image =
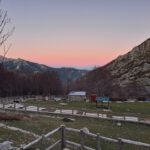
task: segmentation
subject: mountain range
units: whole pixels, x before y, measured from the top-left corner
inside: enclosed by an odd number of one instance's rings
[[[65,83],[74,81],[80,78],[85,75],[88,71],[86,70],[77,69],[73,68],[64,68],[66,67],[60,68],[56,68],[50,67],[45,65],[32,62],[18,58],[19,59],[5,58],[5,60],[3,56],[0,56],[0,62],[4,61],[3,62],[3,66],[8,70],[13,71],[17,71],[17,72],[26,74],[33,73],[49,71],[53,71],[57,72],[62,82],[65,84]]]
[[[84,89],[90,93],[93,92],[93,93],[97,93],[100,95],[106,95],[117,98],[123,97],[124,98],[148,97],[150,97],[150,39],[148,39],[136,47],[135,47],[130,51],[127,54],[120,56],[114,60],[102,67],[100,67],[94,70],[89,72],[77,82],[76,87],[77,88]]]
[[[32,73],[48,71],[54,71],[58,72],[60,78],[63,83],[67,83],[70,82],[75,81],[75,83],[72,87],[72,90],[84,90],[88,92],[86,93],[95,93],[99,95],[106,95],[115,98],[137,98],[150,97],[150,39],[148,39],[136,47],[135,47],[130,51],[126,54],[118,57],[104,66],[97,68],[91,71],[75,69],[73,68],[55,68],[40,64],[35,63],[21,59],[16,59],[6,58],[3,63],[4,67],[9,70],[14,70],[18,72],[28,74],[28,73]],[[3,59],[1,55],[0,60],[1,63]]]

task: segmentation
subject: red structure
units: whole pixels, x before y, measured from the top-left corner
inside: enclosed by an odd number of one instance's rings
[[[91,102],[96,102],[96,94],[92,94],[90,97]]]

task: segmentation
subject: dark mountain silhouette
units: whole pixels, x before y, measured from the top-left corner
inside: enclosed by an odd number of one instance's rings
[[[58,74],[60,78],[63,83],[71,82],[76,80],[87,73],[87,70],[83,70],[72,68],[56,68],[50,67],[45,65],[32,62],[21,59],[20,58],[16,59],[9,58],[5,58],[3,64],[4,68],[8,69],[6,70],[14,71],[18,71],[16,72],[27,74],[41,72],[52,71],[56,71]],[[3,58],[3,56],[0,56],[0,62],[2,62]]]

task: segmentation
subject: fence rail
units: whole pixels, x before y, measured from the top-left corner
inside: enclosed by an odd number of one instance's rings
[[[63,125],[61,125],[61,126],[53,130],[46,134],[41,136],[35,140],[26,145],[22,147],[17,149],[18,150],[24,150],[28,149],[42,141],[48,138],[48,137],[52,137],[55,133],[59,132],[60,138],[54,143],[45,149],[46,150],[50,150],[56,147],[56,146],[60,146],[61,147],[60,149],[62,150],[67,147],[69,146],[73,146],[82,150],[102,150],[100,143],[101,140],[104,140],[108,142],[114,143],[118,145],[118,150],[123,150],[123,145],[125,144],[129,144],[135,146],[147,148],[150,148],[150,144],[145,143],[141,142],[134,141],[126,139],[118,138],[119,139],[114,139],[102,136],[98,134],[96,134],[89,132],[85,132],[85,130],[84,129],[80,129],[68,128]],[[77,133],[80,135],[80,143],[75,143],[77,142],[71,141],[66,139],[66,135],[68,132],[72,132]],[[95,138],[95,140],[97,144],[96,149],[92,148],[88,146],[86,146],[86,142],[84,141],[84,137],[85,135],[91,137]]]
[[[17,104],[15,103],[10,107],[6,107],[6,105],[4,102],[1,107],[1,109],[6,110],[10,110],[24,112],[35,113],[46,114],[59,115],[57,114],[64,115],[68,115],[72,116],[85,117],[101,119],[108,120],[124,122],[138,123],[141,124],[150,125],[150,122],[148,118],[150,117],[150,116],[147,118],[148,120],[133,116],[128,116],[124,114],[125,115],[110,114],[99,112],[95,112],[84,110],[66,109],[62,108],[58,107],[60,108],[55,107],[49,109],[56,109],[57,111],[57,112],[46,109],[42,109],[38,106],[32,106],[35,107],[34,110],[29,109],[27,105],[25,105],[21,108],[17,107]]]
[[[38,143],[43,140],[49,137],[60,130],[62,128],[60,127],[58,128],[57,128],[51,131],[45,135],[40,136],[40,137],[28,144],[20,148],[23,150],[27,149]],[[55,144],[51,145],[51,150],[52,148],[53,147],[57,144],[53,145]],[[50,150],[50,146],[48,149]],[[57,142],[58,144],[58,141]]]

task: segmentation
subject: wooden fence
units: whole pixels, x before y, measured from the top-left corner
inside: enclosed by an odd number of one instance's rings
[[[85,109],[78,110],[72,109],[70,107],[69,112],[67,112],[65,111],[69,109],[65,109],[61,107],[53,107],[49,108],[52,109],[50,110],[46,108],[41,110],[40,111],[40,107],[38,106],[33,106],[36,108],[33,110],[29,110],[27,105],[24,105],[23,108],[16,108],[17,103],[14,103],[12,107],[8,108],[4,107],[7,105],[4,103],[3,102],[1,110],[2,109],[5,110],[9,110],[25,112],[34,113],[45,114],[58,115],[56,114],[65,115],[74,116],[83,117],[87,117],[99,119],[109,120],[122,122],[126,122],[137,123],[141,124],[150,125],[150,122],[148,121],[144,118],[144,119],[139,117],[135,117],[138,119],[136,120],[132,120],[132,117],[134,118],[134,116],[130,116],[126,116],[126,114],[122,115],[121,116],[117,114],[115,116],[115,113],[111,114],[107,114],[107,111],[106,113],[98,112],[99,111],[92,113],[94,112],[89,111]],[[57,110],[59,110],[56,112],[51,110]],[[76,113],[74,112],[78,111],[78,113]],[[149,116],[148,117],[149,119]]]
[[[25,150],[31,148],[35,145],[42,141],[46,140],[47,138],[52,137],[55,133],[59,132],[59,136],[60,138],[51,145],[46,148],[43,149],[48,150],[55,149],[59,147],[60,147],[60,150],[63,150],[64,148],[72,146],[78,148],[82,150],[102,150],[101,144],[101,141],[104,141],[116,144],[117,145],[117,149],[115,150],[123,150],[124,143],[125,144],[127,144],[135,146],[142,147],[148,149],[150,149],[150,144],[148,144],[140,142],[124,139],[121,138],[115,139],[110,138],[99,135],[101,134],[96,134],[88,132],[87,133],[84,129],[80,129],[68,128],[63,125],[61,125],[61,126],[53,130],[45,135],[43,135],[26,145],[19,148],[16,150]],[[66,139],[66,136],[68,132],[78,133],[80,137],[80,143],[77,143]],[[96,148],[92,148],[88,146],[85,145],[88,144],[84,141],[84,137],[86,136],[91,137],[95,139],[96,143]]]

